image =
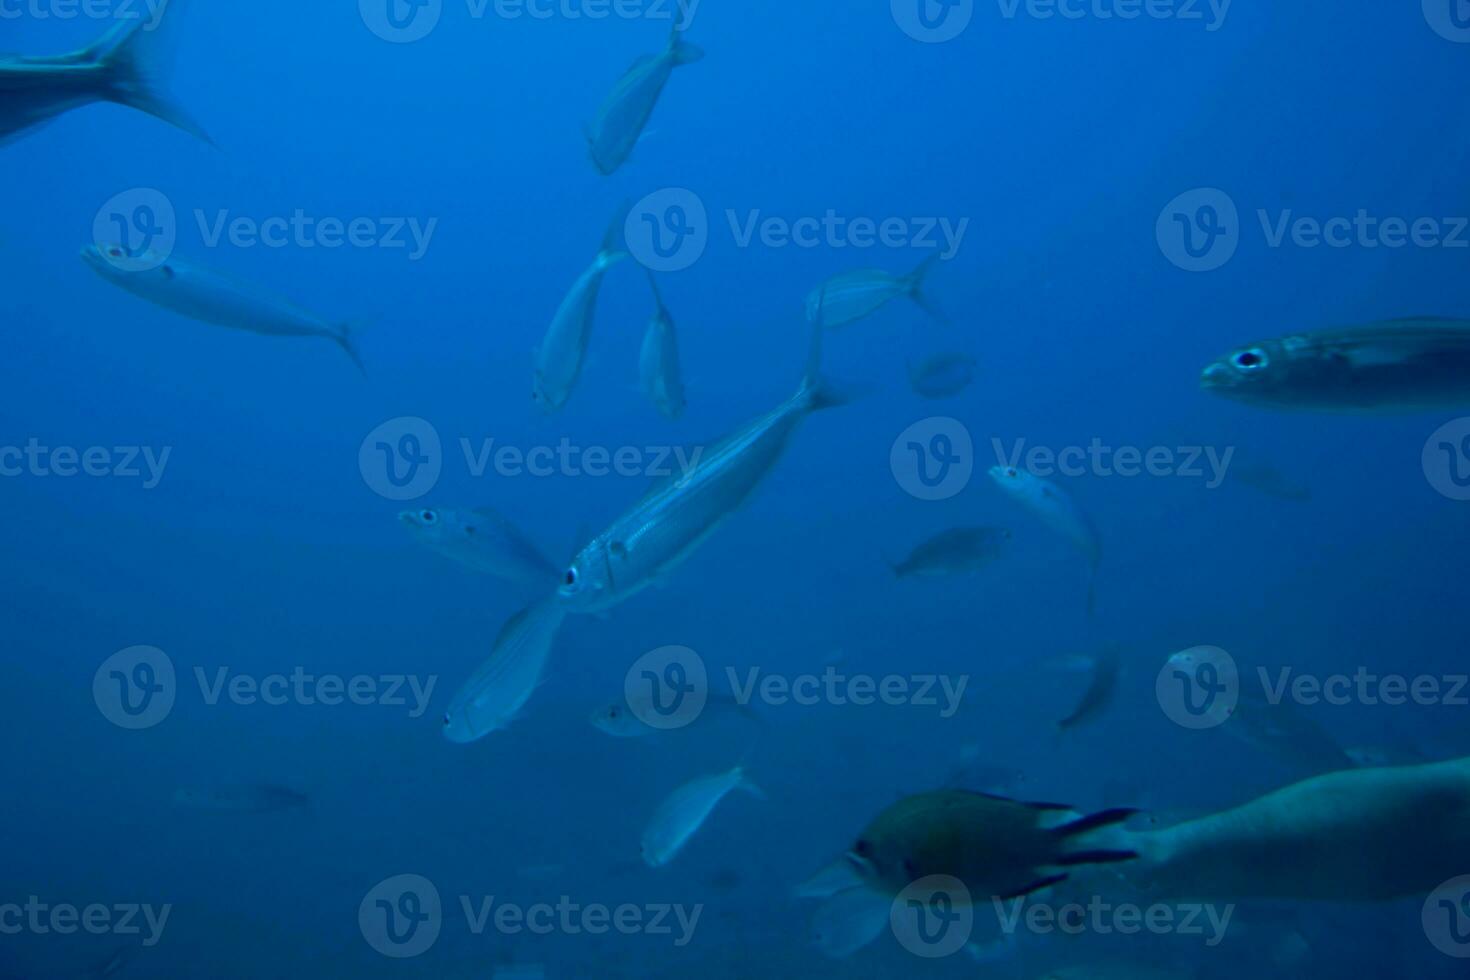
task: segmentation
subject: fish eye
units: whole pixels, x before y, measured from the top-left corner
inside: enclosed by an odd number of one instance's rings
[[[1018,478],[1019,474],[1018,470],[1013,467],[1008,467],[1005,471],[1005,475],[1009,478],[1013,479]]]
[[[438,516],[436,512],[432,510],[425,510],[421,512],[420,516],[424,523],[428,525],[431,525],[437,522]]]
[[[445,714],[443,721],[444,726],[447,727],[452,724],[452,720],[450,714]]]
[[[109,254],[111,257],[118,258],[123,256],[123,251],[119,248],[115,246],[109,249]]]
[[[609,719],[615,719],[619,717],[620,711],[615,707],[613,707],[608,709],[607,715]]]
[[[576,569],[572,568],[567,571],[564,582],[567,587],[574,587],[578,581],[578,575]]]
[[[1243,370],[1252,371],[1267,367],[1269,363],[1269,359],[1265,352],[1257,347],[1237,353],[1233,359],[1234,366]]]
[[[873,850],[871,842],[865,839],[860,839],[856,844],[854,848],[854,853],[860,857],[867,858],[871,856]]]

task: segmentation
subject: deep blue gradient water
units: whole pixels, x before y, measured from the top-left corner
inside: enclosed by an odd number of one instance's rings
[[[81,109],[3,148],[5,356],[0,358],[4,446],[143,447],[169,456],[160,480],[19,473],[0,478],[4,513],[5,902],[173,906],[163,934],[0,934],[0,975],[19,977],[513,976],[588,977],[1038,976],[1055,967],[1145,961],[1193,976],[1456,975],[1420,925],[1420,903],[1293,905],[1241,917],[1219,948],[1185,936],[1030,937],[994,964],[914,957],[890,936],[840,963],[813,950],[799,885],[898,796],[940,787],[966,751],[1026,774],[1021,797],[1196,815],[1311,775],[1280,754],[1171,724],[1155,698],[1155,674],[1173,652],[1204,643],[1277,670],[1448,676],[1464,671],[1464,545],[1470,511],[1425,479],[1424,441],[1456,412],[1368,418],[1276,413],[1216,400],[1197,387],[1201,367],[1244,341],[1411,314],[1470,315],[1469,232],[1453,247],[1273,247],[1258,216],[1453,218],[1469,214],[1470,110],[1459,90],[1470,49],[1435,32],[1416,3],[1324,8],[1236,1],[1222,21],[1149,17],[1037,17],[984,0],[955,40],[922,44],[900,29],[887,3],[704,2],[686,34],[708,57],[676,71],[631,162],[604,178],[589,163],[583,128],[630,61],[664,46],[667,19],[473,16],[462,0],[445,0],[439,27],[418,43],[390,44],[368,29],[354,3],[191,3],[168,89],[218,142],[217,150],[143,114],[107,104]],[[732,221],[850,219],[968,222],[957,251],[927,283],[944,324],[902,299],[827,338],[823,371],[863,397],[809,419],[754,498],[667,580],[604,616],[568,619],[544,683],[510,730],[462,747],[438,731],[448,700],[535,591],[473,573],[420,548],[396,519],[403,507],[496,507],[561,563],[646,492],[648,477],[472,474],[460,446],[705,447],[792,395],[808,355],[804,297],[827,276],[866,266],[907,273],[930,248],[742,245]],[[603,289],[588,365],[566,411],[548,418],[531,401],[531,352],[619,208],[671,187],[690,190],[707,208],[707,249],[660,285],[678,323],[689,411],[665,422],[636,388],[638,351],[653,302],[636,261],[613,267]],[[153,188],[176,209],[177,255],[283,293],[334,322],[363,319],[364,379],[330,342],[260,337],[197,323],[153,307],[97,277],[77,258],[106,202]],[[921,705],[756,705],[761,724],[726,719],[647,739],[610,739],[587,722],[644,652],[673,643],[695,649],[713,672],[969,678],[953,718]],[[1098,616],[1085,614],[1086,562],[992,485],[993,441],[1058,448],[1108,446],[1233,448],[1311,488],[1308,503],[1194,477],[1058,477],[1101,532]],[[459,900],[703,907],[692,937],[471,929]],[[317,219],[436,222],[426,249],[210,246],[199,222],[300,213]],[[292,675],[432,679],[428,706],[208,703],[195,677]],[[1342,746],[1411,746],[1433,759],[1467,753],[1462,706],[1304,707]],[[669,868],[643,867],[638,840],[658,804],[678,785],[743,761],[769,799],[732,795]],[[160,725],[128,732],[98,709],[93,676],[112,654],[139,644],[164,650],[178,672],[176,705]],[[445,904],[439,941],[411,959],[381,956],[360,929],[359,906],[379,882],[408,873],[433,881]],[[889,457],[900,432],[937,415],[957,419],[973,438],[973,477],[949,499],[925,502],[906,490]],[[358,463],[370,432],[402,416],[428,420],[443,441],[438,485],[414,501],[386,500]],[[1156,227],[1171,199],[1215,187],[1238,207],[1238,251],[1212,272],[1182,270]],[[977,523],[1013,527],[1010,553],[977,576],[896,583],[885,563],[941,529]],[[3,49],[46,55],[83,47],[111,23],[35,2],[0,21]],[[1116,705],[1083,733],[1054,732],[1086,681],[1054,663],[1113,641],[1127,657]],[[310,808],[256,814],[179,806],[179,789],[281,785],[310,796]],[[903,364],[948,349],[977,358],[977,382],[954,400],[929,403],[911,392]]]

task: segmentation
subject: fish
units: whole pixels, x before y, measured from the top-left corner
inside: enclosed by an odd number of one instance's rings
[[[955,765],[950,771],[944,783],[944,788],[981,790],[990,793],[1003,795],[1012,792],[1025,781],[1025,774],[1020,770],[983,761],[982,747],[977,743],[970,743],[962,747]]]
[[[991,527],[962,527],[945,531],[923,542],[903,561],[889,564],[896,578],[902,579],[910,577],[941,577],[973,573],[987,566],[1001,556],[1012,537],[1010,529]]]
[[[584,547],[566,572],[558,594],[569,610],[583,614],[603,612],[615,607],[671,573],[739,509],[782,458],[795,432],[811,413],[847,404],[849,396],[836,390],[820,377],[823,328],[820,319],[813,329],[806,373],[795,395],[706,451],[684,474],[661,482],[639,503]]]
[[[356,326],[349,323],[334,324],[286,300],[252,285],[172,256],[164,258],[147,250],[128,251],[118,244],[89,245],[82,250],[82,259],[105,280],[157,306],[201,322],[276,337],[320,337],[337,344],[365,376],[366,369],[356,346]],[[127,259],[130,268],[119,267]],[[133,261],[144,267],[130,267]]]
[[[1138,853],[1097,837],[1133,816],[1138,811],[1124,808],[1106,810],[1085,816],[1062,804],[1020,802],[997,795],[950,789],[909,796],[879,814],[843,856],[799,888],[798,896],[827,898],[827,903],[816,914],[816,930],[820,947],[830,956],[844,956],[870,943],[887,924],[892,901],[913,884],[938,875],[956,879],[965,887],[970,903],[982,906],[1028,895],[1066,881],[1072,867],[1130,862]]]
[[[1029,510],[1051,529],[1067,538],[1088,560],[1091,572],[1088,587],[1087,608],[1089,615],[1095,612],[1095,589],[1098,568],[1102,553],[1101,540],[1090,518],[1065,491],[1052,482],[1017,467],[997,465],[989,470],[989,475],[1002,490]]]
[[[961,353],[942,353],[928,358],[916,365],[908,364],[909,386],[917,394],[926,399],[935,400],[953,397],[967,389],[975,379],[978,361],[969,355]]]
[[[592,726],[607,735],[618,738],[639,738],[664,732],[643,720],[657,715],[656,698],[654,690],[642,691],[634,698],[625,697],[596,708],[589,719]],[[731,695],[710,693],[699,716],[700,721],[721,716],[736,715],[759,722],[764,721],[751,708]]]
[[[606,176],[612,175],[628,160],[639,141],[675,68],[696,63],[706,56],[702,48],[682,40],[682,25],[676,22],[665,50],[658,54],[639,57],[621,78],[607,97],[586,132],[590,158],[600,173]]]
[[[1290,478],[1269,464],[1242,465],[1238,463],[1228,471],[1231,478],[1266,495],[1277,499],[1294,502],[1309,502],[1312,498],[1312,492],[1310,487]]]
[[[682,383],[678,342],[674,322],[665,305],[653,273],[649,270],[648,275],[657,305],[657,310],[647,327],[640,353],[640,380],[642,388],[660,413],[667,419],[676,420],[682,416],[686,407],[685,391]]]
[[[1211,394],[1262,408],[1337,413],[1385,414],[1470,406],[1470,321],[1429,317],[1418,317],[1296,335],[1254,343],[1231,352],[1203,368],[1200,387]]]
[[[559,411],[566,405],[582,373],[594,320],[598,297],[604,277],[612,266],[629,257],[619,246],[623,216],[621,212],[608,227],[601,248],[589,268],[581,274],[563,300],[553,319],[543,342],[534,352],[534,374],[533,397],[547,414]]]
[[[1234,710],[1219,729],[1231,737],[1273,757],[1288,767],[1312,773],[1352,768],[1355,763],[1336,738],[1289,700],[1273,701],[1255,687],[1241,684]],[[1170,658],[1170,663],[1187,664],[1190,652],[1186,651]]]
[[[515,720],[542,682],[556,636],[565,617],[561,604],[551,599],[543,599],[521,610],[503,626],[489,658],[455,694],[443,719],[443,733],[452,743],[467,744],[506,728]]]
[[[262,813],[309,808],[312,802],[307,795],[286,787],[269,784],[254,784],[250,785],[179,789],[174,793],[173,802],[184,809],[244,813]]]
[[[1092,661],[1092,671],[1087,688],[1075,709],[1058,723],[1058,730],[1067,730],[1091,723],[1107,711],[1116,697],[1121,664],[1120,649],[1111,645]]]
[[[829,279],[810,293],[807,300],[808,320],[815,320],[820,303],[824,323],[828,328],[845,326],[869,316],[899,297],[907,297],[937,321],[944,322],[946,317],[930,304],[923,291],[926,279],[940,258],[939,252],[928,257],[909,275],[896,275],[883,270],[867,269],[848,272]]]
[[[118,24],[92,45],[72,53],[55,56],[0,56],[0,145],[44,125],[73,110],[100,102],[111,102],[148,113],[210,144],[212,140],[188,113],[163,93],[159,85],[177,27],[183,0],[166,0],[151,19]]]
[[[424,545],[467,567],[512,581],[545,585],[548,589],[558,581],[560,569],[537,548],[513,523],[491,508],[484,507],[466,511],[436,508],[401,511],[399,518]]]
[[[1403,742],[1398,742],[1393,744],[1351,747],[1345,750],[1346,755],[1353,765],[1361,767],[1378,767],[1420,764],[1434,761],[1416,746]]]
[[[750,780],[742,766],[737,766],[727,772],[695,779],[677,789],[660,805],[643,834],[641,845],[641,857],[651,867],[662,867],[671,862],[706,821],[718,804],[732,791],[741,790],[761,799],[766,799],[764,792]]]

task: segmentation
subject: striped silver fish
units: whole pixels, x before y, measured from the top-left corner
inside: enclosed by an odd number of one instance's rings
[[[896,298],[907,297],[937,320],[943,322],[946,318],[930,304],[923,291],[925,280],[940,257],[938,252],[926,258],[910,275],[898,275],[882,270],[873,269],[853,271],[836,276],[812,291],[807,300],[807,313],[810,320],[816,319],[818,305],[822,307],[823,322],[829,327],[837,327],[853,323],[874,313]]]
[[[556,312],[543,343],[535,352],[533,397],[547,413],[557,412],[566,405],[580,377],[585,361],[601,285],[608,268],[629,256],[618,248],[620,232],[625,220],[625,213],[620,213],[609,226],[601,248],[590,267],[579,276]]]
[[[541,684],[555,638],[565,617],[565,609],[552,597],[533,604],[510,619],[502,629],[490,657],[460,689],[453,698],[443,720],[443,732],[450,741],[463,744],[476,741],[510,725]]]
[[[742,767],[738,766],[727,772],[696,779],[680,787],[663,802],[643,834],[640,853],[650,867],[661,867],[671,862],[706,821],[715,808],[730,792],[739,789],[764,800],[764,793],[748,779]]]
[[[685,394],[681,378],[679,351],[676,329],[671,315],[666,307],[653,274],[649,271],[649,279],[658,308],[647,327],[640,353],[640,382],[643,389],[660,413],[667,419],[676,420],[683,415],[686,405]]]
[[[665,50],[657,55],[647,55],[639,57],[619,81],[602,105],[595,120],[587,129],[590,157],[602,175],[611,175],[625,163],[638,143],[675,68],[699,61],[705,56],[703,50],[682,40],[680,23],[676,22]]]

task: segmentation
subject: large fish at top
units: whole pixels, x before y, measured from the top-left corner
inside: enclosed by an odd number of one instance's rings
[[[813,331],[812,346],[805,378],[795,395],[710,449],[684,474],[659,485],[635,507],[587,545],[568,568],[559,592],[562,600],[573,612],[594,613],[613,608],[655,582],[696,550],[748,498],[781,459],[798,427],[811,413],[843,404],[847,400],[824,384],[819,375],[822,330],[820,321]]]
[[[1235,350],[1206,367],[1201,378],[1202,389],[1226,398],[1267,408],[1347,413],[1384,413],[1470,406],[1470,321],[1433,318],[1413,318],[1292,336],[1257,343]]]
[[[98,102],[113,102],[146,112],[208,142],[210,137],[157,87],[179,15],[180,0],[166,0],[150,18],[119,24],[91,46],[69,54],[44,57],[0,57],[0,144],[75,109]]]
[[[278,295],[174,257],[154,261],[147,252],[129,252],[115,245],[87,246],[82,251],[82,259],[105,280],[156,305],[195,320],[269,336],[320,337],[336,343],[365,375],[365,368],[355,345],[352,324],[332,323]],[[122,266],[135,262],[148,267],[133,269]]]
[[[700,61],[704,56],[703,49],[682,40],[680,24],[676,23],[665,50],[659,54],[640,56],[619,81],[602,105],[594,121],[586,130],[592,162],[603,175],[611,175],[625,163],[638,143],[675,68]]]
[[[548,414],[559,411],[568,401],[580,377],[585,362],[601,286],[608,269],[629,256],[618,248],[625,213],[621,212],[609,226],[600,249],[590,266],[579,276],[557,310],[543,342],[534,352],[533,397]]]

